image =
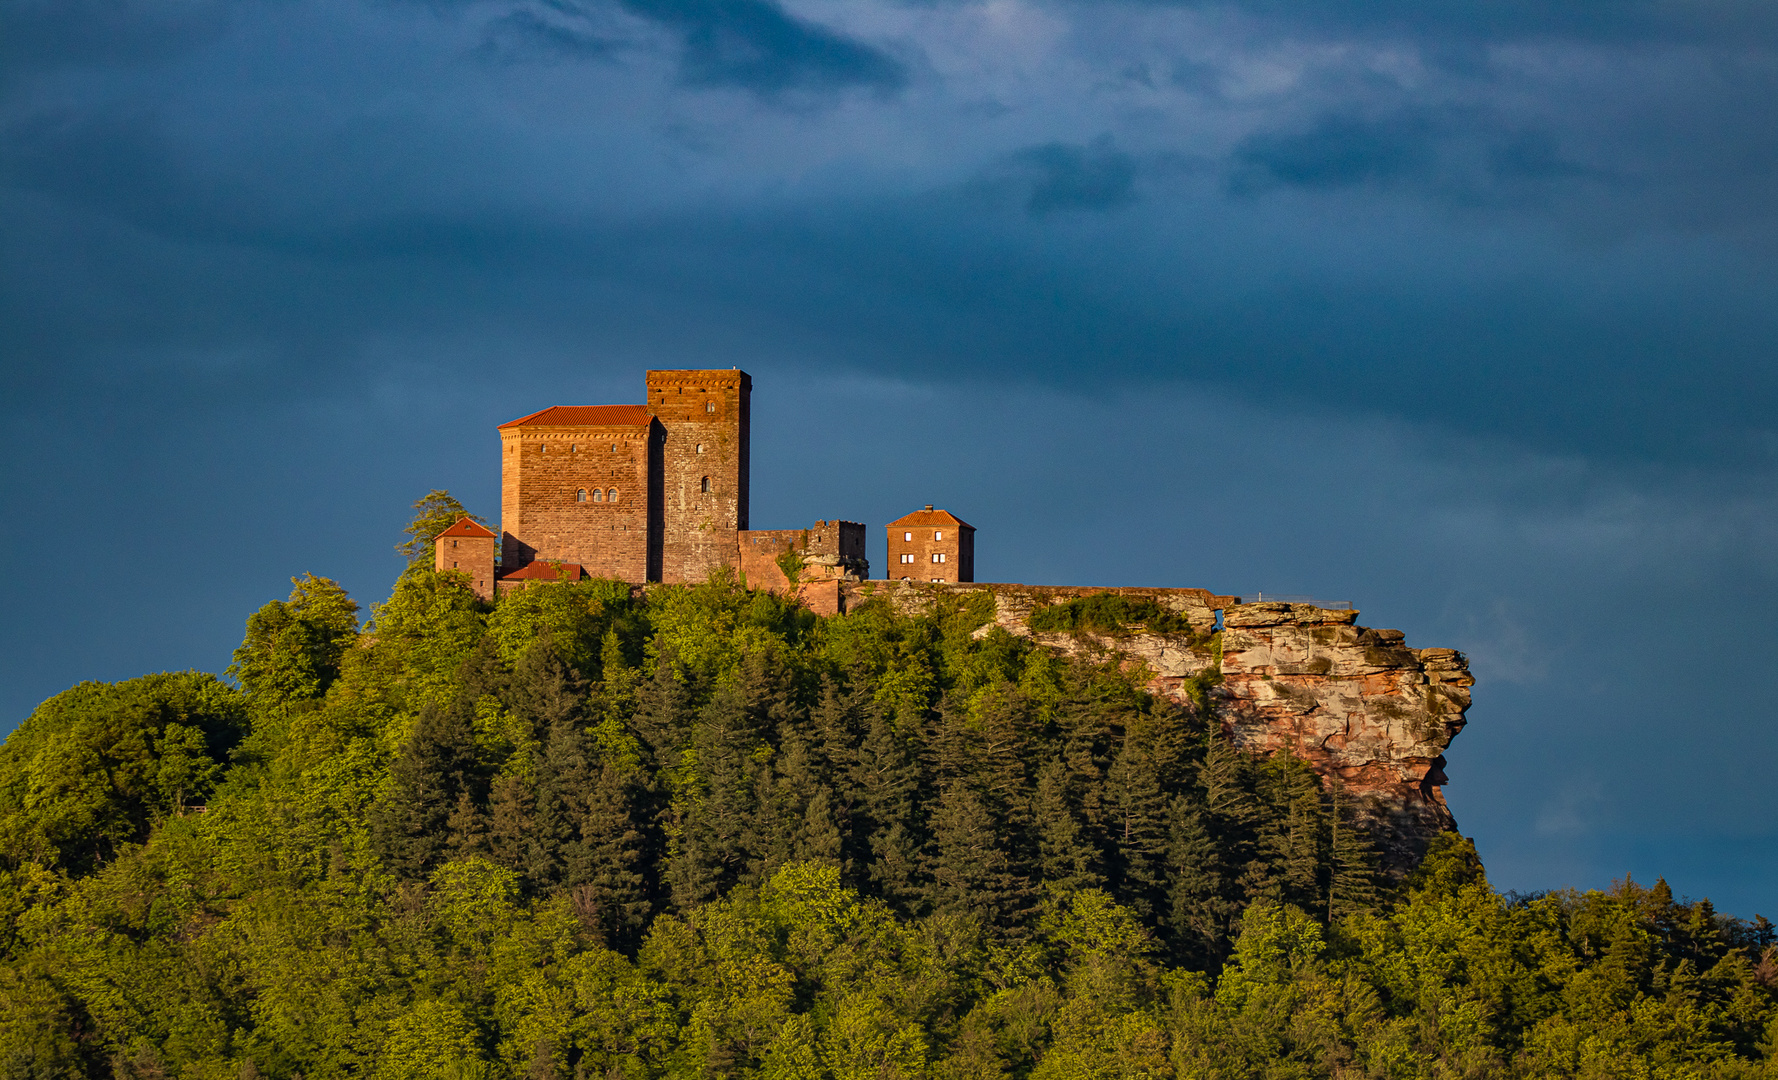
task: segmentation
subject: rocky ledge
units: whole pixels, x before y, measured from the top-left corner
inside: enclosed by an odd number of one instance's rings
[[[1408,648],[1401,631],[1358,626],[1358,611],[1279,602],[1244,604],[1238,598],[1196,589],[1045,587],[998,584],[944,584],[900,581],[848,586],[847,606],[878,596],[906,612],[922,611],[944,598],[986,591],[995,597],[994,619],[978,633],[996,626],[1070,654],[1117,655],[1146,669],[1152,690],[1189,706],[1186,684],[1220,662],[1221,683],[1212,692],[1226,737],[1241,749],[1264,754],[1287,751],[1307,760],[1330,788],[1337,785],[1356,803],[1392,874],[1414,867],[1432,837],[1456,826],[1440,789],[1446,781],[1444,751],[1464,725],[1473,681],[1463,654],[1447,648]],[[1041,607],[1103,593],[1154,602],[1190,624],[1187,632],[1158,633],[1136,623],[1115,634],[1080,631],[1045,633],[1030,630],[1030,615]]]

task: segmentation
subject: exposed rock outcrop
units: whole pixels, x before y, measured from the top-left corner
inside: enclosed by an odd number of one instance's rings
[[[1222,658],[1224,729],[1237,747],[1265,754],[1285,750],[1307,759],[1329,784],[1336,780],[1362,802],[1389,867],[1399,871],[1414,865],[1433,835],[1456,826],[1441,792],[1445,749],[1464,726],[1473,682],[1462,654],[1446,648],[1407,648],[1401,631],[1369,629],[1356,625],[1357,611],[1325,609],[1306,604],[1260,603],[1234,606],[1223,611]]]
[[[1447,648],[1409,649],[1400,631],[1359,627],[1356,611],[1280,602],[1242,604],[1239,598],[1196,589],[1045,587],[1001,584],[949,584],[899,581],[847,584],[847,607],[876,596],[909,613],[924,611],[944,598],[986,592],[994,598],[993,618],[977,634],[996,626],[1073,655],[1117,655],[1145,667],[1153,690],[1188,705],[1185,683],[1220,661],[1222,683],[1213,692],[1226,736],[1239,748],[1258,753],[1290,752],[1307,760],[1330,786],[1337,783],[1356,801],[1392,873],[1414,866],[1434,835],[1456,826],[1441,792],[1445,749],[1464,725],[1473,682],[1463,654]],[[1112,632],[1043,632],[1030,629],[1031,615],[1043,607],[1101,594],[1152,602],[1189,626],[1163,633],[1136,622]]]

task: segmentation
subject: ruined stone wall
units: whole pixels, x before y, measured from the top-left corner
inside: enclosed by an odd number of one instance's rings
[[[822,520],[805,529],[781,530],[751,530],[738,533],[738,568],[749,587],[783,593],[791,584],[784,565],[786,555],[794,553],[797,580],[803,583],[832,580],[861,581],[868,575],[869,565],[865,557],[865,525],[855,522]]]
[[[748,528],[751,377],[739,370],[652,370],[647,373],[647,408],[655,414],[662,428],[660,500],[660,580],[669,583],[702,581],[715,568],[733,564],[737,556],[737,532]]]
[[[650,500],[651,458],[659,453],[659,441],[650,425],[527,426],[502,430],[502,565],[508,570],[536,560],[554,560],[580,564],[591,575],[635,582],[648,581],[650,569]]]

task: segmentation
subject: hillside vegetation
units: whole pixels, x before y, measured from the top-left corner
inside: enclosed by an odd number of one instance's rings
[[[604,581],[532,589],[484,606],[455,578],[412,568],[366,622],[337,585],[312,576],[252,616],[228,681],[191,672],[76,687],[41,705],[0,750],[0,1077],[834,1077],[1778,1077],[1778,966],[1769,923],[1743,924],[1656,887],[1504,898],[1490,889],[1467,841],[1447,835],[1407,883],[1380,881],[1350,807],[1294,758],[1248,759],[1218,740],[1210,673],[1187,710],[1151,696],[1118,664],[1070,660],[986,625],[990,611],[967,603],[910,619],[875,605],[829,620],[727,580],[647,591]]]

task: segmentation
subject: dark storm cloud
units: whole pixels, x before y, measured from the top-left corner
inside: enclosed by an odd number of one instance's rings
[[[1040,217],[1057,210],[1102,210],[1124,205],[1134,200],[1135,162],[1129,154],[1116,150],[1108,137],[1090,146],[1051,143],[1022,150],[1012,156],[1008,163],[1009,171],[1025,174],[1026,188],[1025,207],[1032,216]]]
[[[1731,43],[1778,40],[1778,11],[1761,0],[1704,0],[1694,3],[1671,0],[1602,0],[1590,3],[1551,3],[1540,0],[1453,0],[1447,3],[1425,4],[1407,0],[1196,0],[1156,0],[1208,11],[1227,10],[1343,33],[1387,33],[1449,41],[1510,41],[1531,38],[1552,38],[1598,42]]]
[[[819,89],[860,86],[889,91],[902,86],[907,76],[901,63],[882,51],[790,14],[769,0],[622,0],[625,9],[678,30],[683,36],[683,73],[693,85],[736,86],[768,94],[808,87]]]

